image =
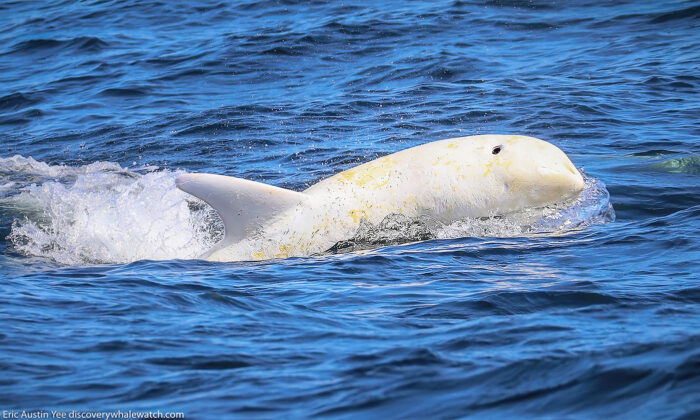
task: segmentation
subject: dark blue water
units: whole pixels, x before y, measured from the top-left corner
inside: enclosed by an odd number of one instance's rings
[[[604,418],[699,418],[700,412],[700,6],[697,2],[531,1],[344,2],[340,3],[280,1],[232,2],[133,1],[115,2],[3,2],[0,9],[0,406],[4,409],[158,410],[183,411],[189,418],[256,417]],[[300,190],[335,173],[385,154],[438,139],[484,133],[527,134],[560,146],[598,184],[599,202],[575,209],[576,228],[535,235],[494,220],[478,221],[478,229],[418,242],[409,237],[386,246],[370,242],[352,252],[254,263],[209,263],[194,259],[220,236],[219,225],[210,211],[175,189],[173,180],[181,172],[222,173]],[[617,219],[607,209],[606,184]]]

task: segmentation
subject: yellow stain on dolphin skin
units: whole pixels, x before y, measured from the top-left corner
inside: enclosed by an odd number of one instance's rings
[[[403,200],[403,203],[405,206],[414,205],[417,203],[417,197],[414,195],[410,195]]]
[[[294,249],[294,247],[290,244],[284,244],[279,247],[279,251],[278,252],[275,256],[277,258],[288,258],[291,253]]]
[[[485,177],[489,175],[491,171],[491,169],[495,166],[499,166],[504,168],[504,169],[508,170],[512,163],[512,161],[510,160],[503,159],[502,161],[500,157],[496,157],[495,159],[485,164],[486,170],[483,175]]]
[[[360,219],[368,217],[365,210],[350,210],[348,215],[352,218],[354,223],[359,223]]]
[[[369,165],[364,165],[357,168],[348,170],[338,174],[339,178],[345,181],[353,183],[358,187],[362,187],[373,182],[378,182],[384,177],[388,178],[384,182],[377,186],[375,189],[380,187],[388,182],[389,178],[388,176],[391,169],[397,162],[391,158],[385,157],[373,162]]]
[[[492,166],[496,163],[493,161],[485,164],[486,168],[487,168],[483,175],[485,178],[491,171]]]
[[[261,260],[265,258],[265,256],[264,252],[257,252],[252,254],[252,256],[257,260]]]
[[[389,181],[390,180],[388,176],[387,179],[385,181],[378,185],[374,187],[375,190],[378,189],[383,186],[387,184]]]
[[[443,155],[437,156],[435,161],[434,161],[432,165],[435,166],[436,166],[442,162],[442,164],[446,166],[449,165],[456,163],[456,161],[455,160],[451,160],[443,161],[443,159],[444,159],[450,156],[451,155],[445,154]]]

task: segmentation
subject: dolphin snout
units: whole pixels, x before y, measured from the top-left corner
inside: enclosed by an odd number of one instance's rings
[[[585,187],[585,181],[580,173],[570,161],[566,162],[562,162],[543,164],[538,169],[539,174],[550,183],[554,185],[558,185],[560,188],[576,193],[580,192]]]
[[[576,191],[580,191],[584,189],[585,185],[585,182],[582,175],[581,174],[573,165],[571,165],[572,169],[572,174],[574,178],[574,188]]]

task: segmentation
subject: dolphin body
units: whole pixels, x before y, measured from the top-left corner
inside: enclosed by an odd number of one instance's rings
[[[177,187],[209,204],[217,211],[225,226],[225,237],[201,258],[214,261],[256,260],[311,255],[326,251],[339,241],[351,238],[363,219],[376,225],[390,214],[396,213],[411,217],[428,216],[446,224],[462,219],[502,215],[533,207],[540,207],[574,197],[584,188],[584,179],[563,151],[548,142],[531,137],[510,135],[480,135],[432,142],[397,152],[347,170],[321,181],[302,192],[297,192],[243,179],[213,174],[183,174],[176,179]]]

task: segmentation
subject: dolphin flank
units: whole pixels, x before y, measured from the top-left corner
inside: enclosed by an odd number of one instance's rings
[[[339,241],[352,237],[363,219],[376,224],[389,214],[398,213],[410,217],[429,216],[444,223],[450,223],[461,219],[501,215],[532,207],[540,207],[574,197],[584,188],[584,179],[563,151],[548,142],[531,137],[512,135],[481,135],[436,141],[400,151],[352,168],[319,182],[301,193],[243,179],[211,174],[183,174],[176,179],[177,187],[211,205],[221,217],[225,226],[224,239],[202,257],[214,261],[256,260],[310,255],[326,251]]]

